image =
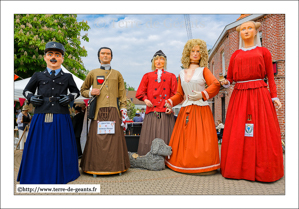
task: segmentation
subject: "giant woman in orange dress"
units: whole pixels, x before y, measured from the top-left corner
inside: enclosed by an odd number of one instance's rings
[[[173,130],[169,144],[172,148],[172,154],[169,159],[166,159],[166,165],[171,169],[178,172],[187,173],[205,173],[216,170],[220,168],[218,145],[218,141],[213,116],[207,100],[218,94],[220,88],[220,84],[207,67],[208,61],[208,53],[206,44],[203,40],[197,39],[193,39],[186,42],[182,55],[183,55],[181,61],[185,69],[181,70],[179,74],[177,91],[175,95],[168,99],[165,105],[167,107],[166,112],[167,113],[171,112],[171,108],[179,104],[186,98],[181,108]],[[209,87],[205,89],[205,84]]]

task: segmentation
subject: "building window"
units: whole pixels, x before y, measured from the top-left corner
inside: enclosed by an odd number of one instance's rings
[[[130,99],[133,103],[133,98],[131,98]]]
[[[225,121],[225,96],[221,97],[221,103],[222,109],[221,107],[222,111],[222,122],[224,125]]]
[[[226,75],[225,70],[225,60],[224,51],[222,51],[221,55],[222,53],[222,70],[223,76]]]
[[[260,39],[261,47],[262,45],[262,32],[259,32]]]
[[[214,62],[213,62],[211,67],[211,71],[214,76]]]

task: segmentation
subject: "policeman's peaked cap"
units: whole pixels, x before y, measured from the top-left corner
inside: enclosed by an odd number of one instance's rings
[[[107,47],[101,47],[98,51],[97,55],[98,55],[99,62],[101,63],[99,56],[100,55],[100,51],[103,49],[109,49],[111,52],[111,61],[113,57],[113,54],[111,48]]]
[[[45,53],[48,53],[46,52],[51,50],[60,51],[62,54],[63,56],[65,52],[65,50],[64,46],[60,43],[56,42],[48,42],[46,45],[45,49]]]
[[[160,50],[156,52],[151,60],[152,63],[153,59],[154,58],[157,56],[162,56],[166,58],[164,59],[167,59],[166,55]]]

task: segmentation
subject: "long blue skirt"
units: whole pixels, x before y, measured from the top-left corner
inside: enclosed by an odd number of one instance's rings
[[[78,164],[78,157],[75,137],[70,115],[66,114],[53,114],[53,122],[49,123],[45,123],[45,114],[35,114],[32,119],[28,135],[24,149],[21,163],[17,179],[22,184],[65,184],[76,179],[80,176]]]

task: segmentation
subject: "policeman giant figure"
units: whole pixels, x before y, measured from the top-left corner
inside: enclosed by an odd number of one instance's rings
[[[79,91],[73,79],[72,75],[62,71],[61,66],[64,60],[64,54],[65,50],[62,44],[55,42],[48,42],[46,46],[44,58],[47,64],[47,69],[41,72],[34,73],[24,90],[23,95],[27,98],[28,102],[34,105],[35,109],[24,150],[17,180],[22,184],[64,184],[74,180],[79,177],[77,150],[74,132],[68,108],[69,103],[79,96]],[[37,95],[34,94],[37,88]]]

